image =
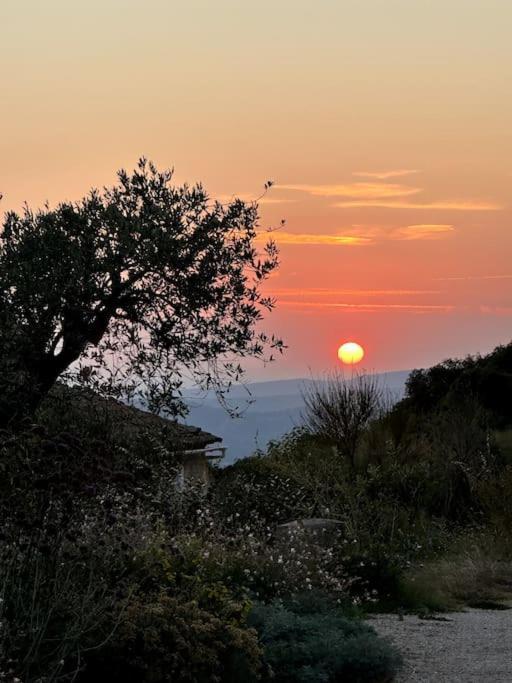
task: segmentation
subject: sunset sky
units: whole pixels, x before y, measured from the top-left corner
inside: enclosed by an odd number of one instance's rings
[[[381,371],[426,366],[450,356],[487,351],[512,339],[512,0],[224,0],[3,0],[0,4],[1,123],[0,132],[0,209],[19,209],[25,199],[31,206],[81,197],[90,187],[113,183],[118,167],[132,168],[142,154],[161,167],[174,166],[176,181],[202,181],[212,196],[256,198],[269,178],[276,183],[261,204],[262,228],[286,221],[286,226],[274,234],[281,247],[281,268],[266,287],[279,301],[265,327],[283,336],[289,348],[281,361],[253,375],[262,378],[301,376],[336,365],[338,344],[353,339],[366,347],[365,367]]]

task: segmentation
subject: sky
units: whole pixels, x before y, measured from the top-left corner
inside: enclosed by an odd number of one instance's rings
[[[176,182],[203,182],[212,197],[255,199],[268,179],[276,183],[261,203],[261,230],[287,222],[273,234],[281,249],[281,268],[265,287],[278,301],[264,327],[282,336],[289,349],[277,362],[264,368],[249,363],[250,376],[260,379],[301,376],[335,367],[337,346],[350,339],[361,343],[366,351],[365,368],[379,371],[424,367],[449,357],[487,351],[512,339],[512,244],[510,192],[512,181],[512,2],[505,0],[266,0],[255,2],[236,0],[74,0],[1,0],[0,89],[0,210],[19,209],[25,200],[33,207],[81,197],[91,187],[111,184],[119,167],[132,168],[142,154],[161,167],[174,167]]]

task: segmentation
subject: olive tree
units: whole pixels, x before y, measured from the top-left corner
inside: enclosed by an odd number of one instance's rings
[[[66,202],[34,212],[26,206],[22,213],[7,213],[0,237],[0,426],[32,414],[57,380],[65,375],[91,383],[95,388],[142,398],[153,408],[176,416],[184,411],[180,390],[185,372],[206,388],[222,389],[241,376],[240,358],[248,356],[267,358],[284,347],[281,341],[260,331],[258,323],[275,302],[261,293],[261,284],[278,265],[277,249],[271,238],[258,250],[258,205],[235,199],[227,204],[211,200],[201,185],[174,186],[172,171],[160,171],[143,158],[133,172],[119,171],[117,184],[101,191],[93,190],[79,202]]]

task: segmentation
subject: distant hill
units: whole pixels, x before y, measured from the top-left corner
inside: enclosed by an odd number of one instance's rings
[[[201,397],[192,397],[188,400],[190,412],[186,420],[186,424],[195,425],[222,438],[224,444],[228,449],[224,464],[229,464],[238,459],[247,457],[257,449],[265,449],[269,441],[281,437],[295,426],[300,425],[303,408],[302,389],[312,381],[311,379],[295,379],[260,382],[245,385],[236,385],[229,391],[229,404],[244,413],[241,417],[232,418],[212,394]],[[405,383],[410,371],[396,371],[376,375],[397,401],[404,396]]]

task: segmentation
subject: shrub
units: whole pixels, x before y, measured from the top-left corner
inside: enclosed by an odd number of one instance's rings
[[[329,374],[322,381],[313,381],[303,392],[305,407],[304,422],[311,433],[328,439],[335,444],[339,452],[351,466],[355,467],[356,452],[362,437],[371,421],[383,413],[385,402],[384,392],[375,376],[363,374],[357,374],[348,379],[339,370]]]
[[[212,525],[203,533],[188,534],[174,538],[172,542],[172,562],[177,582],[201,585],[224,584],[234,595],[268,601],[276,597],[283,597],[314,588],[329,591],[339,599],[348,600],[351,582],[335,546],[312,542],[308,535],[300,529],[282,538],[276,538],[272,532],[260,535],[247,525],[233,528],[229,535]]]
[[[276,466],[270,458],[262,455],[256,455],[241,461],[218,472],[217,479],[212,494],[212,504],[219,515],[219,521],[223,521],[228,528],[241,524],[249,524],[253,530],[257,527],[263,529],[268,526],[290,521],[295,518],[311,516],[313,509],[311,500],[306,489],[300,485],[290,472],[286,472]]]
[[[122,622],[112,638],[91,660],[80,681],[113,680],[128,683],[172,683],[176,681],[203,683],[255,681],[259,678],[260,660],[261,655],[256,632],[245,626],[244,607],[225,599],[221,610],[214,612],[202,607],[195,601],[185,601],[162,592],[149,599],[143,595],[131,601],[123,616]]]
[[[427,609],[434,611],[439,610],[458,609],[462,606],[498,606],[503,602],[509,603],[512,593],[512,559],[510,541],[499,532],[487,528],[461,534],[448,554],[413,568],[402,578],[400,588],[400,600],[403,607],[410,610]]]
[[[266,467],[288,481],[310,502],[312,516],[335,518],[341,522],[339,538],[333,545],[333,552],[349,581],[351,593],[364,598],[370,596],[388,599],[398,589],[400,576],[413,562],[434,555],[447,547],[451,532],[445,519],[430,515],[429,502],[438,496],[438,483],[432,475],[434,471],[426,461],[413,462],[401,461],[400,454],[390,446],[381,463],[369,466],[365,471],[355,472],[343,458],[339,458],[328,442],[296,430],[279,442],[272,444],[268,451]],[[244,504],[246,509],[250,508],[251,496],[247,490]],[[291,512],[289,517],[300,516],[300,508],[295,515]]]
[[[386,642],[377,637],[372,628],[358,621],[347,619],[343,614],[322,602],[318,603],[315,611],[309,612],[300,601],[293,612],[291,602],[286,608],[282,605],[256,605],[250,617],[250,622],[258,630],[264,650],[264,657],[267,667],[267,676],[278,683],[302,683],[346,681],[353,683],[374,682],[388,680],[399,667],[400,657]]]
[[[70,680],[78,673],[89,648],[99,647],[104,638],[102,632],[111,630],[124,603],[123,575],[128,554],[122,547],[125,542],[120,535],[102,526],[100,520],[96,519],[81,533],[71,534],[69,526],[64,534],[53,522],[40,528],[16,531],[4,526],[0,552],[0,671],[11,672],[26,683],[33,681]],[[127,529],[123,536],[128,537]]]

